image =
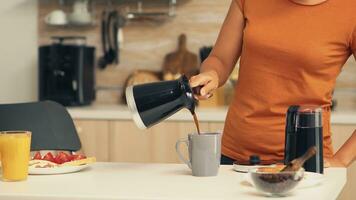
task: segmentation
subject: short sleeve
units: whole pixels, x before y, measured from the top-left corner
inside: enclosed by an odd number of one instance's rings
[[[244,12],[244,8],[245,0],[234,0],[232,1],[236,1],[235,2],[239,7],[243,14]]]

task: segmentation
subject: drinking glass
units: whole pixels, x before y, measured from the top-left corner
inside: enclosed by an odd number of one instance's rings
[[[4,131],[0,133],[0,150],[2,166],[2,181],[17,181],[26,180],[28,175],[28,167],[30,156],[31,132],[27,131]]]

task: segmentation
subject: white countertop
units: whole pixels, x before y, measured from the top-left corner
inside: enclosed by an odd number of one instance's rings
[[[4,182],[0,181],[0,200],[7,200],[115,200],[175,200],[182,199],[213,200],[246,199],[250,200],[269,199],[256,192],[255,188],[241,183],[244,179],[245,174],[238,173],[233,171],[231,166],[221,166],[218,177],[194,177],[190,175],[190,171],[185,165],[179,164],[134,164],[112,163],[96,163],[89,169],[78,173],[46,176],[45,175],[29,176],[28,181],[18,182]],[[297,189],[292,195],[284,198],[286,200],[314,198],[320,200],[332,200],[336,199],[342,190],[346,182],[346,169],[342,168],[331,168],[325,170],[325,181],[320,185],[313,187],[301,189]]]
[[[74,107],[67,108],[73,119],[80,119],[103,120],[131,120],[132,118],[131,114],[127,107],[123,105],[95,105],[97,106]],[[196,112],[201,122],[224,122],[227,112],[228,107],[220,107],[218,108],[198,108]],[[332,113],[331,118],[331,123],[336,124],[356,124],[356,111],[351,110],[349,111],[337,111]],[[171,116],[167,121],[192,121],[192,117],[189,111],[184,109]]]
[[[67,109],[74,120],[75,119],[88,119],[109,120],[131,120],[132,116],[127,106],[121,105],[101,105],[99,106],[73,107]],[[223,107],[219,108],[198,108],[196,112],[199,117],[199,120],[203,122],[205,121],[218,122],[224,122],[226,115],[227,111],[227,107]],[[168,121],[192,121],[192,116],[187,109],[183,109],[178,112],[169,118]]]

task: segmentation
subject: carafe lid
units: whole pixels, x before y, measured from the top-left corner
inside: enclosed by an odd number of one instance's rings
[[[322,108],[319,106],[307,105],[305,106],[300,106],[297,112],[296,123],[297,128],[309,128],[322,127]]]

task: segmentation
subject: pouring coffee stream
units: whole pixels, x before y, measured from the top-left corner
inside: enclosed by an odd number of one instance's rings
[[[200,129],[199,121],[195,112],[193,113],[192,113],[194,121],[198,134],[201,134]]]

